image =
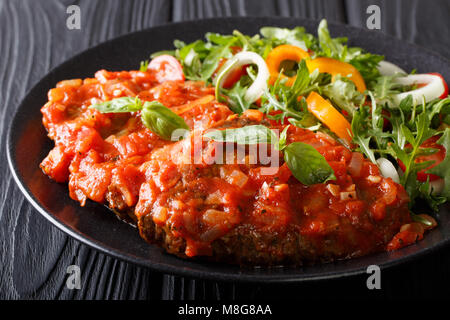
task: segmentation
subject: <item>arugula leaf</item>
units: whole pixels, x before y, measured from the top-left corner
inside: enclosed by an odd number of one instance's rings
[[[335,180],[336,178],[333,170],[323,156],[315,149],[310,145],[300,142],[293,142],[284,148],[284,159],[293,175],[302,183],[306,185],[310,185],[319,183],[323,183],[329,180]]]
[[[98,104],[93,105],[90,107],[96,109],[102,113],[117,113],[130,112],[134,112],[138,111],[142,109],[142,103],[140,99],[136,97],[137,98],[127,97],[118,98]]]
[[[246,110],[250,108],[251,103],[246,100],[245,97],[246,91],[247,93],[248,86],[246,86],[242,85],[242,81],[238,81],[232,88],[228,90],[226,89],[221,89],[221,92],[229,98],[228,103],[229,106],[232,111],[239,114]]]
[[[297,27],[293,29],[282,28],[272,27],[264,27],[260,29],[260,33],[266,38],[272,40],[277,45],[285,44],[289,44],[300,47],[304,50],[306,50],[313,45],[315,38],[311,35],[306,33],[304,27]]]
[[[293,118],[288,118],[288,122],[295,126],[299,128],[306,129],[312,131],[316,131],[320,129],[321,128],[321,124],[313,115],[309,114],[305,114],[302,120],[298,120]]]
[[[369,132],[368,127],[368,123],[367,121],[369,117],[368,106],[363,106],[353,113],[353,118],[351,124],[351,128],[353,135],[353,141],[358,144],[360,149],[366,156],[368,158],[376,165],[376,161],[374,151],[370,147],[370,142],[372,137]]]
[[[377,105],[376,100],[372,92],[370,90],[368,94],[371,100],[371,124],[374,135],[374,138],[377,145],[378,149],[386,149],[388,141],[383,136],[384,119],[382,115],[382,105]]]
[[[381,76],[377,78],[373,86],[372,90],[374,95],[377,100],[381,102],[385,100],[392,101],[392,96],[400,91],[394,89],[399,86],[393,81],[398,77],[398,75],[394,75],[392,76]]]
[[[404,163],[405,169],[400,181],[409,195],[411,201],[410,204],[412,206],[416,198],[420,195],[425,195],[424,190],[420,188],[420,184],[417,180],[417,172],[418,172],[428,167],[433,163],[431,161],[416,163],[415,159],[424,151],[420,148],[423,142],[433,136],[437,132],[430,127],[430,120],[428,114],[425,112],[420,113],[412,125],[414,126],[413,131],[404,123],[400,123],[400,119],[404,118],[403,111],[399,108],[403,118],[395,117],[391,117],[391,119],[396,119],[393,135],[394,142],[388,146],[388,150],[392,156]],[[413,101],[405,98],[401,103],[405,111],[413,109],[405,104]],[[412,146],[407,148],[405,146],[405,142],[407,142]]]
[[[228,64],[224,65],[219,72],[215,81],[215,94],[216,100],[220,102],[224,100],[221,93],[229,98],[227,102],[231,110],[236,113],[241,113],[246,110],[250,107],[251,103],[246,100],[245,96],[248,86],[245,86],[242,84],[245,79],[243,76],[232,88],[228,90],[220,87],[222,81],[224,76],[236,65],[237,61],[230,60]]]
[[[346,42],[348,40],[345,38],[337,38],[335,39],[331,38],[329,31],[328,26],[326,19],[322,19],[319,24],[317,34],[318,32],[318,37],[320,45],[322,52],[325,56],[334,58],[340,60],[344,58],[343,54],[345,54],[346,48],[341,44]]]
[[[309,126],[315,126],[318,122],[314,120],[312,124],[309,115],[310,115],[304,98],[310,91],[319,90],[320,86],[328,83],[332,80],[328,75],[315,72],[310,74],[305,63],[302,59],[298,65],[297,76],[296,80],[290,88],[280,81],[281,77],[275,82],[270,91],[266,90],[263,94],[261,101],[262,101],[260,110],[268,115],[269,118],[275,120],[280,120],[283,124],[284,118],[289,118],[292,124],[303,128]],[[273,111],[280,111],[282,112],[275,115],[269,115]],[[308,122],[310,123],[301,125],[300,122]]]
[[[384,56],[365,52],[359,48],[349,48],[347,56],[353,56],[348,62],[356,68],[360,73],[364,79],[369,89],[372,88],[374,82],[376,82],[377,78],[380,77],[380,73],[378,69],[378,65],[383,59],[384,61]]]
[[[227,142],[248,145],[263,143],[271,144],[278,143],[278,138],[274,132],[270,129],[262,125],[252,125],[233,129],[215,130],[207,132],[204,136],[218,142]]]
[[[434,174],[443,178],[445,182],[445,186],[442,195],[448,199],[450,199],[450,129],[446,128],[443,134],[437,143],[443,145],[446,150],[446,154],[444,159],[441,163],[427,171],[429,173]]]
[[[348,114],[353,115],[355,112],[357,105],[360,105],[364,100],[364,96],[360,92],[356,90],[356,87],[352,81],[345,77],[337,76],[334,82],[330,83],[322,88],[322,93],[341,109],[346,111]]]
[[[430,207],[435,212],[439,211],[439,206],[447,201],[447,197],[439,195],[436,195],[433,191],[429,182],[429,178],[425,183],[420,184],[419,189],[419,191],[421,198],[425,199]]]
[[[219,64],[220,59],[230,54],[229,48],[235,41],[235,39],[231,39],[227,44],[223,46],[217,47],[211,50],[204,60],[202,64],[202,68],[200,72],[200,79],[205,81],[209,79],[217,68]]]
[[[141,119],[144,125],[157,135],[166,140],[171,140],[173,132],[178,129],[181,129],[189,131],[189,127],[182,118],[159,102],[157,101],[147,102],[149,101],[142,102],[139,98],[121,97],[99,104],[92,105],[91,107],[103,113],[121,113],[141,111]]]

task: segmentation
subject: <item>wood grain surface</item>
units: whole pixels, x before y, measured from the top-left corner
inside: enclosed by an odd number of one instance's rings
[[[257,0],[112,0],[104,1],[82,0],[0,0],[0,237],[0,299],[194,299],[209,300],[273,298],[277,299],[322,298],[419,298],[450,297],[450,247],[413,262],[382,273],[382,290],[367,291],[365,276],[299,285],[250,285],[198,280],[162,274],[111,258],[75,241],[51,225],[26,201],[15,184],[8,167],[5,151],[6,134],[15,109],[31,87],[51,69],[72,56],[96,44],[126,33],[170,22],[224,16],[275,16],[320,18],[324,17],[331,21],[365,27],[367,17],[366,9],[369,4],[379,4],[382,16],[382,32],[428,47],[450,59],[450,1],[428,1],[322,0],[318,1],[284,0],[273,1]],[[71,3],[81,7],[81,30],[66,29],[66,9]],[[80,265],[81,273],[81,290],[69,290],[65,285],[67,278],[66,267],[73,264]]]

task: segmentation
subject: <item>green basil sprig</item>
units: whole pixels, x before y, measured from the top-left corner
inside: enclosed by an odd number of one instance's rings
[[[145,126],[165,140],[171,140],[172,134],[175,130],[179,129],[183,129],[189,131],[189,128],[182,117],[179,116],[159,102],[155,101],[151,102],[145,102],[141,114],[142,120]]]
[[[122,97],[98,104],[92,105],[91,107],[96,109],[102,113],[120,113],[141,111],[141,119],[144,125],[157,135],[166,140],[171,140],[173,132],[178,129],[183,129],[189,131],[189,128],[184,119],[159,102],[157,101],[147,102],[149,101],[143,101],[138,98]]]
[[[284,147],[284,159],[292,173],[299,181],[306,185],[310,185],[325,182],[329,180],[335,180],[336,178],[333,170],[322,155],[310,145],[300,142],[294,142]]]
[[[220,142],[229,142],[248,145],[261,143],[274,144],[277,148],[283,152],[284,159],[295,178],[305,185],[311,185],[319,183],[323,183],[329,180],[336,180],[333,170],[322,155],[310,145],[300,142],[296,142],[286,145],[287,126],[281,134],[279,139],[273,131],[262,125],[252,125],[239,128],[207,132],[204,136],[212,140]]]

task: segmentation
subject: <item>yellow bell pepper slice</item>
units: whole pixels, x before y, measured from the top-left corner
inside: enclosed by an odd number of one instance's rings
[[[340,138],[346,140],[348,144],[351,144],[352,138],[351,125],[343,115],[337,110],[332,105],[329,101],[324,99],[322,96],[315,92],[311,92],[308,96],[306,100],[309,111],[325,125]]]
[[[289,77],[280,72],[280,64],[286,60],[290,60],[298,62],[309,57],[308,53],[302,49],[296,46],[292,45],[280,45],[271,50],[268,55],[266,59],[266,63],[270,74],[269,83],[273,84],[277,79],[280,75],[280,79],[284,79],[287,78],[286,85],[291,87],[295,81],[296,76]]]
[[[306,60],[306,64],[310,72],[312,72],[316,69],[318,69],[320,73],[328,73],[332,75],[332,82],[338,74],[344,77],[348,77],[355,85],[358,91],[362,93],[366,90],[366,86],[363,78],[357,69],[353,65],[335,59],[324,57],[320,57],[315,59],[310,60]]]
[[[328,73],[332,75],[332,82],[338,74],[344,77],[348,77],[355,85],[358,91],[362,93],[367,89],[363,78],[357,69],[351,64],[334,59],[325,57],[321,57],[314,59],[309,59],[309,53],[298,47],[293,45],[280,45],[270,51],[266,59],[266,63],[270,74],[269,83],[272,84],[279,78],[288,80],[284,83],[288,86],[292,86],[295,81],[296,76],[289,77],[280,72],[280,65],[283,61],[288,60],[299,62],[305,58],[309,72],[313,72],[316,68],[321,73]]]

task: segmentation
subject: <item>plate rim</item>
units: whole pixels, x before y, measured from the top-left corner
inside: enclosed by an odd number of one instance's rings
[[[24,100],[43,82],[71,62],[81,56],[95,50],[99,47],[131,36],[157,29],[163,29],[169,27],[176,27],[186,24],[206,23],[213,22],[251,19],[260,20],[287,21],[298,21],[300,26],[304,23],[316,24],[321,20],[308,18],[273,16],[247,16],[243,17],[223,17],[181,21],[162,24],[139,30],[134,31],[106,40],[73,55],[51,69],[31,86],[21,99],[14,110],[14,114],[7,129],[6,142],[6,152],[9,169],[16,184],[29,203],[46,219],[53,225],[71,237],[93,249],[97,250],[111,257],[159,272],[208,280],[217,280],[226,282],[267,283],[296,283],[345,278],[366,273],[366,267],[350,267],[346,270],[340,271],[328,271],[321,274],[310,275],[306,274],[263,274],[247,273],[245,268],[236,273],[225,273],[219,270],[198,271],[177,266],[155,262],[125,254],[98,241],[87,237],[80,232],[69,227],[40,205],[19,174],[15,164],[16,160],[12,153],[13,145],[13,137],[12,130],[18,120],[18,116],[23,108]],[[395,267],[430,254],[437,251],[450,244],[450,238],[439,242],[430,247],[426,247],[402,257],[384,262],[378,266],[383,270]],[[336,26],[367,32],[372,32],[395,41],[404,43],[428,54],[432,55],[446,63],[450,66],[450,60],[435,51],[398,38],[380,31],[369,30],[342,23],[328,22],[330,29]],[[359,258],[357,258],[344,261],[348,262]],[[203,263],[201,260],[196,263]],[[179,259],[183,262],[186,260]]]

